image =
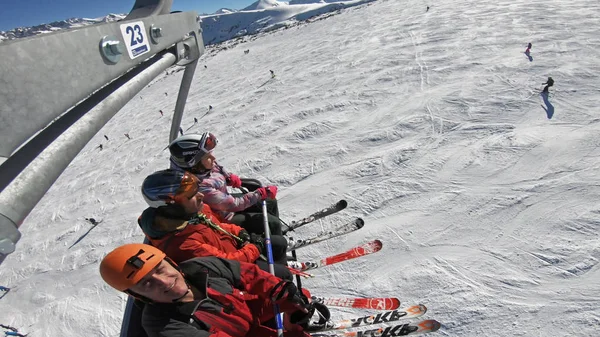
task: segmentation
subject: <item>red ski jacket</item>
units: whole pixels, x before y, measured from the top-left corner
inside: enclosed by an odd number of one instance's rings
[[[155,208],[147,208],[138,220],[140,226],[150,241],[152,245],[162,250],[169,257],[177,263],[197,257],[212,256],[244,262],[254,263],[260,255],[259,249],[254,244],[247,244],[240,248],[234,238],[230,235],[203,223],[191,224],[186,221],[175,219],[169,219],[156,215]],[[201,213],[222,229],[237,236],[242,228],[236,225],[220,222],[214,214],[208,205],[204,204]]]
[[[180,336],[211,337],[277,337],[277,331],[260,324],[274,318],[272,298],[282,298],[277,302],[282,313],[291,314],[299,309],[288,298],[286,284],[289,283],[259,269],[255,264],[245,263],[211,257],[204,257],[185,261],[179,265],[187,282],[206,295],[204,299],[188,302],[145,304],[142,316],[142,324],[149,337],[175,337]],[[294,337],[311,337],[296,325],[291,325],[285,336]]]

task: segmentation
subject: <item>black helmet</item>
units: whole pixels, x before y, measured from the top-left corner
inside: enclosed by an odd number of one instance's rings
[[[167,169],[155,172],[145,178],[141,188],[142,193],[145,200],[150,207],[157,208],[174,203],[174,196],[182,194],[191,199],[197,193],[199,180],[196,176],[191,173]]]
[[[168,146],[171,154],[170,160],[180,168],[187,169],[194,167],[201,159],[205,155],[213,150],[216,146],[218,142],[217,138],[213,134],[206,132],[201,135],[197,134],[184,135],[176,139]]]

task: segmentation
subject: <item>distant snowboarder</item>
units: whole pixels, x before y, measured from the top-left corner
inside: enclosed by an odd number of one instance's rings
[[[244,54],[249,54],[250,50],[248,49],[246,50],[244,50]]]
[[[211,111],[213,109],[212,105],[209,105],[209,109],[207,110]]]
[[[159,110],[159,111],[161,115],[161,117],[164,115],[162,110]]]
[[[95,148],[99,148],[101,152],[102,149],[103,151],[103,145],[101,144],[99,145]]]
[[[553,81],[552,77],[548,77],[548,79],[546,83],[543,83],[543,85],[547,85],[543,88],[542,93],[549,93],[549,87],[553,86],[554,83],[554,79]]]
[[[426,12],[428,12],[430,8],[429,5],[428,7],[427,5]]]
[[[273,70],[269,70],[271,74],[271,78],[275,78],[275,75]]]
[[[204,65],[204,68],[207,69],[207,67],[208,66]]]
[[[182,128],[180,126],[179,131],[181,136],[183,136],[184,133]]]
[[[196,118],[194,118],[194,124],[198,123],[198,119]]]
[[[128,140],[131,140],[130,135],[127,133],[123,134],[125,135],[125,138],[126,136]]]
[[[169,93],[165,92],[165,96],[168,96],[168,94]]]
[[[109,141],[109,137],[108,139],[107,135],[104,135],[104,138],[108,141]]]

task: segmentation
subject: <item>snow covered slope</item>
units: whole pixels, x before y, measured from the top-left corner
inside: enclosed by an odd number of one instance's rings
[[[427,316],[445,324],[434,336],[598,336],[600,321],[600,174],[600,129],[599,106],[600,40],[597,27],[599,2],[590,0],[479,1],[441,0],[428,9],[422,1],[379,0],[366,6],[353,7],[325,20],[277,31],[217,53],[207,53],[198,68],[182,126],[190,132],[212,131],[219,136],[218,159],[230,171],[280,186],[280,209],[284,220],[294,220],[343,197],[349,201],[348,209],[332,219],[308,226],[295,235],[304,236],[356,215],[365,218],[365,228],[338,241],[317,244],[298,254],[307,259],[340,251],[379,237],[385,246],[376,256],[316,270],[317,278],[303,282],[317,295],[396,295],[406,304],[425,303],[429,309]],[[167,167],[166,141],[182,71],[157,79],[115,117],[78,156],[25,221],[17,249],[0,267],[0,284],[13,289],[0,301],[1,323],[14,326],[31,336],[118,336],[125,297],[102,283],[97,266],[104,254],[120,244],[143,240],[135,220],[145,206],[138,189],[146,174]],[[556,81],[549,98],[556,111],[549,121],[538,93],[549,75]],[[348,317],[360,311],[334,309],[334,317]],[[91,216],[104,221],[88,233],[91,225],[83,219]],[[532,62],[523,53],[528,42],[532,43]],[[277,75],[270,81],[269,69]],[[201,122],[193,127],[194,116]]]

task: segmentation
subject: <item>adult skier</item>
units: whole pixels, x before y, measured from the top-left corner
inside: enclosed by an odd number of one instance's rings
[[[239,226],[219,221],[209,206],[203,203],[203,194],[199,192],[199,180],[194,174],[169,169],[155,172],[148,176],[142,184],[142,195],[150,207],[144,211],[139,219],[139,225],[154,247],[158,247],[177,263],[196,257],[211,256],[258,264],[261,269],[268,271],[268,263],[259,257],[267,255],[264,239],[260,234],[250,234]],[[275,272],[278,277],[292,280],[292,275],[286,266],[287,260],[286,252],[287,246],[287,241],[282,235],[272,235],[271,240],[275,265]]]
[[[102,222],[102,220],[98,221],[94,218],[85,218],[85,220],[89,221],[91,224],[95,226]]]
[[[310,337],[305,331],[310,329],[309,322],[316,308],[324,317],[329,318],[329,312],[325,306],[308,300],[310,294],[306,291],[300,292],[292,282],[284,281],[259,269],[257,265],[212,257],[196,258],[177,264],[157,248],[142,244],[128,244],[116,248],[103,259],[100,265],[100,274],[105,282],[116,289],[145,302],[141,320],[142,325],[149,337],[201,336],[232,337],[256,336],[273,337],[277,336],[277,331],[263,324],[274,317],[273,304],[276,303],[285,316],[285,337]],[[324,318],[319,324],[326,323]]]
[[[267,200],[268,220],[270,232],[275,235],[282,235],[281,223],[278,217],[279,213],[276,198],[277,186],[268,186],[259,188],[255,191],[239,195],[233,195],[228,192],[227,185],[236,188],[241,187],[241,179],[236,175],[229,172],[217,163],[213,152],[219,140],[211,133],[206,132],[202,134],[191,134],[177,138],[169,145],[171,168],[177,170],[190,172],[200,179],[200,191],[204,196],[203,202],[215,210],[219,220],[235,224],[244,228],[249,232],[259,234],[264,234],[262,209],[259,204],[261,200]]]
[[[554,82],[555,81],[551,78],[553,77],[548,77],[548,80],[542,85],[546,85],[543,89],[542,93],[544,93],[548,94],[549,92],[549,87],[553,86]]]

